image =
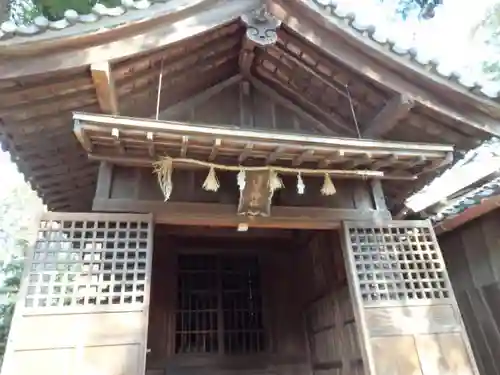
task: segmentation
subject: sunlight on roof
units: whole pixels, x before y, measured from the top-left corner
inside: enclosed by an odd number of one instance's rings
[[[356,16],[356,21],[365,24],[373,24],[376,28],[376,38],[394,40],[397,46],[407,49],[414,48],[418,51],[418,61],[425,62],[433,59],[439,61],[439,72],[448,75],[452,72],[459,72],[462,76],[464,81],[470,81],[471,84],[477,81],[485,83],[485,89],[497,91],[500,85],[492,83],[486,84],[484,75],[481,70],[481,62],[495,58],[495,53],[489,48],[472,36],[472,30],[484,17],[488,9],[499,0],[476,0],[472,6],[470,0],[445,0],[443,5],[437,7],[434,19],[419,21],[416,13],[405,20],[395,13],[399,0],[386,0],[381,5],[380,0],[338,0],[339,6],[339,12],[354,12]]]

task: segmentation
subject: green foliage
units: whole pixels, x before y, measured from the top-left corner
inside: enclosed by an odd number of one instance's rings
[[[98,2],[108,6],[116,6],[121,4],[120,0],[33,0],[33,2],[40,12],[50,20],[57,20],[63,18],[65,10],[72,9],[76,11],[80,14],[85,14],[90,13],[93,6]]]
[[[418,14],[418,17],[422,19],[430,19],[434,17],[436,7],[443,4],[443,0],[398,0],[397,4],[396,13],[400,15],[403,19],[407,19],[412,13]],[[384,0],[379,1],[384,2]]]
[[[477,24],[472,30],[471,36],[478,42],[487,45],[492,54],[499,56],[500,54],[500,2],[498,2],[489,8],[482,21]],[[500,62],[498,58],[492,58],[491,61],[484,61],[482,65],[482,70],[488,79],[493,81],[500,82]]]
[[[23,268],[23,262],[22,258],[16,258],[7,263],[0,271],[5,275],[4,285],[0,290],[2,294],[7,296],[7,300],[2,304],[0,306],[0,362],[3,362],[8,337],[14,312],[16,297],[20,287]],[[26,242],[23,246],[27,246]]]

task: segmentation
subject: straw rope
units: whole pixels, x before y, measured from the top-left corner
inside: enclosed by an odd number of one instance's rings
[[[237,166],[220,164],[187,158],[181,158],[163,157],[163,158],[153,163],[156,172],[160,171],[168,165],[168,163],[189,164],[196,165],[212,169],[240,172],[241,171],[273,171],[283,173],[287,173],[313,175],[319,175],[352,176],[382,178],[384,177],[384,172],[379,171],[361,170],[349,170],[327,169],[296,168],[276,166],[245,166],[239,165]]]

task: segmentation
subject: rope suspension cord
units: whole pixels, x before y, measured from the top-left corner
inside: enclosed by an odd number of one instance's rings
[[[159,118],[160,105],[161,97],[162,80],[163,74],[163,69],[164,59],[162,58],[161,62],[159,78],[158,83],[157,95],[156,114],[156,120],[160,119]]]
[[[242,171],[273,171],[281,173],[312,175],[324,175],[326,174],[339,177],[343,176],[348,177],[356,177],[382,179],[414,180],[416,176],[398,176],[396,177],[388,175],[381,171],[363,170],[350,170],[298,168],[275,166],[268,165],[264,166],[254,166],[228,165],[213,163],[195,159],[185,158],[175,158],[166,156],[153,163],[155,170],[160,170],[166,165],[170,166],[176,163],[181,164],[189,164],[214,169],[237,172]]]
[[[360,131],[359,126],[356,115],[355,110],[352,99],[351,94],[349,89],[348,84],[345,84],[345,87],[349,102],[351,112],[358,137],[360,139],[362,138],[361,135]]]

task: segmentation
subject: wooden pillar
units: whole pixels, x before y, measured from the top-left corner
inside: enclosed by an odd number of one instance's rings
[[[381,226],[368,223],[344,222],[342,244],[363,356],[365,373],[371,375],[479,375],[443,259],[432,227],[428,221],[391,221]]]

